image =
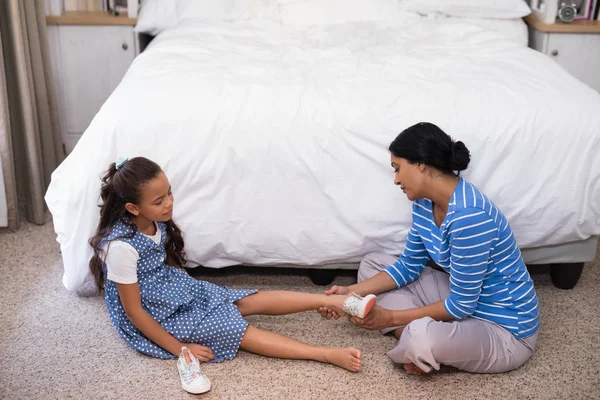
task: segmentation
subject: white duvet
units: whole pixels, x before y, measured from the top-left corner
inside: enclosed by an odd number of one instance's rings
[[[464,176],[487,194],[507,215],[519,245],[526,248],[572,242],[600,233],[600,95],[573,78],[547,57],[481,27],[452,19],[432,20],[418,18],[401,26],[358,23],[295,31],[276,25],[248,23],[194,26],[184,25],[162,33],[134,62],[123,80],[102,108],[68,158],[55,170],[46,196],[64,259],[64,286],[75,291],[88,276],[87,264],[91,253],[87,240],[97,227],[100,175],[110,163],[124,157],[145,156],[160,164],[171,181],[175,197],[175,219],[184,232],[190,266],[220,267],[237,264],[269,265],[273,264],[318,265],[357,261],[369,251],[400,253],[411,222],[411,204],[394,184],[387,146],[401,130],[419,121],[431,121],[468,146],[473,160]]]

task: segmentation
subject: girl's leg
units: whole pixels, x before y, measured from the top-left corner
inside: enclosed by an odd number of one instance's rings
[[[312,360],[332,364],[353,372],[358,371],[361,365],[361,354],[359,350],[354,348],[333,348],[321,346],[312,346],[287,337],[259,329],[249,325],[244,335],[240,345],[241,349],[264,356],[288,359],[295,359]]]
[[[242,316],[255,315],[282,315],[296,313],[306,311],[316,310],[320,307],[327,307],[339,310],[342,309],[344,300],[349,296],[343,295],[334,295],[314,294],[298,292],[282,291],[262,291],[246,297],[235,302]]]

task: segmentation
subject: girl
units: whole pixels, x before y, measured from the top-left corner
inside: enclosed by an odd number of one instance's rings
[[[347,287],[333,287],[325,294],[344,294],[350,292],[380,294],[376,305],[366,319],[350,318],[351,322],[360,327],[394,333],[400,342],[388,354],[393,361],[403,364],[409,374],[421,374],[438,370],[443,363],[469,372],[494,373],[513,370],[524,364],[533,355],[539,327],[538,301],[532,280],[527,270],[509,224],[502,212],[476,187],[459,176],[459,172],[467,168],[470,160],[469,151],[462,142],[455,142],[437,126],[429,123],[419,123],[403,131],[390,145],[391,163],[395,173],[394,181],[413,203],[413,222],[404,251],[399,259],[385,254],[369,254],[362,260],[358,274],[358,284]],[[320,312],[325,318],[337,317],[336,312],[322,307]],[[439,265],[444,272],[426,266],[430,260]]]
[[[94,254],[90,262],[90,268],[99,289],[103,290],[111,320],[122,338],[134,348],[142,353],[161,358],[173,358],[185,347],[183,368],[195,365],[194,360],[219,362],[233,358],[239,348],[265,356],[295,359],[308,359],[333,364],[351,371],[359,371],[361,363],[361,352],[354,348],[334,348],[313,346],[250,326],[243,317],[256,314],[279,315],[317,309],[324,306],[339,312],[366,316],[375,301],[375,297],[331,296],[280,291],[262,292],[255,290],[233,290],[191,278],[182,267],[186,261],[182,234],[172,219],[173,209],[173,196],[168,179],[157,164],[143,157],[137,157],[119,164],[112,163],[102,181],[100,219],[96,234],[90,241]],[[182,384],[185,375],[198,376],[201,372],[190,373],[189,369],[182,372]]]

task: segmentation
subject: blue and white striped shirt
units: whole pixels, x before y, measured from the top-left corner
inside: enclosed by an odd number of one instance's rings
[[[446,217],[439,228],[435,225],[431,201],[427,199],[416,200],[413,204],[413,221],[404,252],[396,262],[384,271],[401,287],[417,280],[430,258],[450,274],[450,295],[444,302],[445,309],[456,321],[469,317],[491,321],[505,328],[518,338],[524,338],[536,333],[539,327],[538,301],[532,281],[506,218],[492,202],[472,184],[460,178],[449,204]]]

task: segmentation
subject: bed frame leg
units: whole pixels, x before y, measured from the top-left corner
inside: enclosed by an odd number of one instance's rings
[[[553,284],[557,287],[561,289],[571,289],[575,286],[579,279],[581,275],[584,265],[583,261],[580,263],[571,263],[555,264],[551,264],[551,277]]]
[[[309,269],[309,276],[312,282],[317,285],[324,286],[328,285],[332,283],[336,276],[336,270],[332,269]]]

